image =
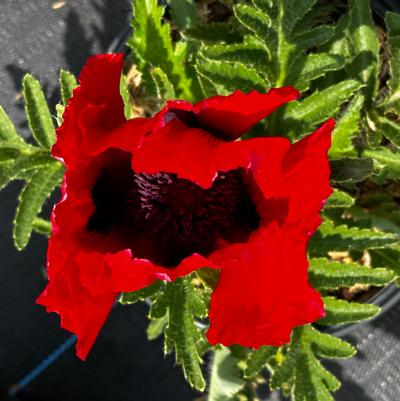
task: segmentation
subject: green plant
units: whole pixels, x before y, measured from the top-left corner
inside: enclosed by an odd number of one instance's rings
[[[349,0],[348,9],[339,8],[343,15],[334,19],[336,3],[312,0],[269,0],[237,1],[232,4],[232,19],[203,25],[197,16],[195,3],[186,0],[182,9],[179,1],[171,1],[173,23],[177,28],[173,40],[170,23],[156,0],[134,0],[133,36],[128,41],[131,59],[143,75],[142,88],[147,95],[157,96],[160,104],[173,97],[193,102],[217,94],[228,94],[237,89],[264,91],[272,87],[292,85],[302,91],[302,97],[257,126],[249,134],[284,135],[295,141],[313,130],[328,117],[337,119],[330,155],[334,192],[323,209],[324,222],[309,243],[309,282],[323,294],[327,316],[316,325],[308,325],[294,329],[291,343],[280,347],[265,347],[255,350],[238,347],[210,347],[203,337],[206,327],[201,321],[207,314],[210,293],[217,279],[206,268],[198,274],[170,283],[159,282],[141,291],[121,295],[120,303],[128,304],[151,299],[148,333],[149,340],[164,334],[166,354],[173,351],[190,385],[203,392],[207,387],[202,362],[204,353],[215,351],[207,392],[209,401],[257,400],[256,388],[264,379],[264,368],[270,372],[270,386],[297,401],[333,401],[332,393],[341,383],[320,364],[320,358],[348,358],[355,354],[354,346],[319,330],[321,326],[356,322],[373,317],[380,311],[377,306],[338,298],[339,290],[357,285],[384,286],[400,276],[400,207],[397,195],[400,183],[400,15],[388,13],[385,20],[388,34],[387,43],[391,55],[389,63],[380,54],[383,47],[378,38],[367,0]],[[62,101],[57,107],[57,119],[51,116],[38,82],[28,74],[24,79],[23,91],[29,124],[36,144],[32,145],[20,137],[4,111],[0,107],[0,189],[13,180],[23,180],[25,184],[20,196],[14,226],[14,239],[18,250],[26,246],[33,230],[46,235],[50,233],[50,223],[39,215],[44,202],[61,181],[64,167],[50,156],[49,150],[54,140],[54,121],[61,122],[63,110],[77,82],[69,72],[61,71],[60,78]],[[126,103],[126,116],[131,116],[125,77],[120,89]],[[345,252],[345,261],[340,259]]]

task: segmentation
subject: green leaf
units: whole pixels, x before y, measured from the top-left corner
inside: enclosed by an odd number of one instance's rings
[[[312,7],[315,4],[316,0],[283,0],[278,2],[283,10],[282,27],[286,35],[289,37],[291,33],[295,26],[301,19]]]
[[[254,42],[252,43],[248,43],[228,45],[222,45],[206,46],[201,49],[201,53],[202,57],[210,60],[230,62],[238,62],[249,67],[253,67],[260,71],[265,71],[267,62],[269,57],[268,53],[263,45],[259,43]]]
[[[400,123],[393,121],[390,120],[384,117],[379,117],[378,122],[378,129],[388,140],[392,142],[395,146],[400,147]]]
[[[376,231],[369,229],[362,229],[355,227],[348,227],[345,225],[334,226],[331,221],[327,220],[320,227],[311,239],[309,243],[309,252],[320,255],[324,254],[330,251],[338,251],[359,250],[381,248],[398,243],[400,239],[398,235],[390,233]]]
[[[347,108],[338,121],[333,133],[332,140],[332,144],[329,153],[329,157],[335,158],[352,155],[354,155],[355,151],[352,142],[352,137],[359,132],[360,114],[362,108],[364,104],[364,96],[360,94],[357,94]]]
[[[239,3],[234,6],[234,14],[241,24],[247,28],[254,33],[256,37],[265,42],[272,33],[271,24],[272,23],[269,17],[264,13],[258,10],[258,9],[247,4]]]
[[[392,152],[388,147],[382,147],[375,150],[365,150],[363,153],[364,156],[371,157],[374,161],[375,171],[379,179],[388,179],[399,180],[400,176],[400,152]]]
[[[307,330],[307,336],[311,344],[311,347],[314,353],[321,357],[326,358],[350,358],[356,353],[356,349],[351,345],[347,342],[340,339],[332,335],[320,332],[314,328],[310,329],[312,330]]]
[[[367,104],[370,104],[377,92],[378,78],[379,43],[372,17],[369,0],[349,0],[350,12],[349,33],[351,42],[351,47],[354,58],[349,69],[352,76],[359,77],[361,81],[367,85],[363,89]]]
[[[369,253],[372,259],[373,265],[385,266],[391,269],[398,276],[400,276],[400,247],[396,246],[392,248],[370,250]]]
[[[70,98],[72,97],[73,91],[78,85],[77,81],[74,75],[68,71],[61,69],[59,78],[60,84],[61,97],[63,105],[65,106],[67,105]]]
[[[133,32],[128,44],[135,56],[142,62],[139,68],[142,72],[146,72],[152,67],[159,67],[168,77],[175,87],[178,97],[188,100],[193,100],[193,94],[191,88],[192,83],[186,72],[184,63],[182,63],[182,52],[180,52],[186,45],[181,42],[183,46],[174,48],[170,34],[170,24],[162,22],[164,8],[158,5],[156,0],[136,0],[132,2],[134,13],[134,17],[132,22]]]
[[[379,313],[380,309],[378,306],[370,304],[364,304],[337,299],[333,297],[323,297],[326,315],[324,319],[318,320],[318,324],[325,325],[329,325],[351,323],[357,322],[368,319]]]
[[[345,192],[341,191],[337,189],[334,189],[334,191],[330,197],[328,199],[324,207],[324,209],[335,208],[348,208],[352,206],[354,204],[355,200],[350,195]]]
[[[302,50],[306,51],[314,47],[318,47],[324,44],[333,38],[335,34],[335,28],[330,26],[323,25],[315,28],[300,35],[296,36],[293,40],[297,47]]]
[[[382,286],[390,282],[395,278],[395,274],[390,270],[383,268],[370,268],[354,263],[343,263],[335,262],[322,258],[315,258],[310,260],[309,275],[310,283],[319,290],[324,289],[334,289],[342,287],[350,287],[356,284],[364,284],[378,286]]]
[[[168,322],[168,314],[167,314],[163,316],[164,317],[153,319],[155,320],[151,320],[146,331],[148,340],[152,341],[153,340],[157,339],[163,332]]]
[[[303,100],[295,102],[291,102],[288,106],[285,118],[288,123],[283,125],[286,130],[296,130],[297,128],[302,132],[308,132],[315,127],[329,118],[334,117],[343,103],[348,101],[351,96],[363,86],[355,80],[345,80],[319,92],[315,92]]]
[[[307,57],[304,64],[296,63],[291,69],[288,75],[297,78],[292,84],[300,91],[305,91],[309,89],[311,82],[315,79],[325,75],[326,72],[338,70],[344,67],[345,61],[343,57],[326,53],[321,53],[317,54],[312,54]]]
[[[182,365],[184,376],[191,386],[200,391],[204,391],[205,387],[205,381],[202,373],[201,366],[202,361],[198,349],[198,343],[201,339],[201,335],[194,321],[194,315],[199,316],[205,316],[207,312],[206,307],[188,279],[184,278],[168,284],[168,290],[167,295],[169,303],[168,306],[168,324],[165,331],[166,345],[166,350],[170,351],[173,346],[175,353],[176,361]]]
[[[241,377],[240,371],[237,365],[238,365],[239,360],[233,356],[229,348],[219,346],[221,347],[216,348],[212,365],[209,392],[207,399],[209,401],[233,401],[235,396],[244,386],[245,382]]]
[[[121,74],[120,85],[120,92],[124,105],[124,115],[127,120],[129,120],[132,116],[132,106],[131,106],[129,90],[128,83],[126,76],[123,74]]]
[[[196,25],[198,20],[197,11],[196,5],[193,0],[167,0],[167,2],[171,8],[171,13],[174,20],[179,30],[184,30],[192,27]]]
[[[39,217],[36,217],[33,222],[33,230],[39,233],[48,237],[51,235],[52,225],[51,227],[51,222],[47,220],[45,220]]]
[[[167,76],[161,69],[156,67],[151,70],[151,75],[156,86],[157,91],[157,95],[160,101],[162,106],[163,106],[166,100],[175,99],[175,93],[174,88]]]
[[[369,176],[373,173],[374,166],[372,158],[340,158],[342,159],[330,160],[331,172],[331,180],[335,182],[358,182],[363,180]]]
[[[164,284],[161,280],[157,280],[151,285],[144,288],[140,290],[126,293],[122,293],[119,302],[122,304],[133,304],[139,301],[142,301],[153,296],[164,288]]]
[[[15,159],[19,156],[21,155],[21,150],[15,147],[9,146],[2,146],[2,144],[0,144],[0,163],[11,161]]]
[[[217,42],[233,43],[240,42],[243,38],[241,33],[237,30],[235,25],[230,22],[218,22],[220,23],[215,23],[199,24],[194,27],[189,29],[183,34],[189,38],[198,40],[202,42],[209,43],[219,43]]]
[[[271,387],[273,389],[291,390],[292,401],[334,401],[330,392],[335,391],[339,388],[340,382],[319,363],[317,356],[332,358],[348,358],[355,354],[355,350],[351,345],[328,334],[319,333],[316,329],[311,326],[307,325],[301,327],[295,328],[292,335],[292,340],[282,363],[271,365],[272,372]]]
[[[257,376],[260,372],[266,365],[271,358],[274,357],[278,350],[278,347],[263,346],[256,350],[254,350],[250,353],[246,362],[246,368],[244,372],[245,378],[251,378]]]
[[[400,15],[388,11],[385,15],[385,21],[388,32],[388,42],[391,54],[390,63],[390,78],[387,84],[390,90],[389,95],[385,101],[384,106],[400,114]]]
[[[23,80],[23,95],[25,99],[25,108],[31,130],[36,142],[41,146],[45,148],[50,149],[55,140],[55,129],[49,109],[42,90],[38,81],[31,75],[27,73]]]
[[[25,172],[29,170],[33,171],[38,168],[42,167],[46,167],[54,163],[60,164],[59,162],[55,162],[51,157],[48,151],[39,150],[35,150],[28,154],[23,153],[21,156],[14,160],[10,160],[0,164],[0,189],[4,188],[8,183],[14,179],[20,178]]]
[[[19,196],[19,206],[18,206],[14,222],[14,230],[13,234],[16,247],[20,250],[24,249],[28,243],[30,238],[36,216],[41,210],[44,203],[56,186],[60,185],[63,175],[63,169],[61,164],[57,163],[53,163],[46,168],[37,170],[30,180],[29,180]]]
[[[239,89],[243,91],[249,91],[256,89],[263,91],[268,86],[266,82],[254,68],[247,67],[239,63],[229,63],[216,61],[198,60],[196,67],[198,73],[215,84],[216,85],[220,86],[220,94],[229,94],[233,91]]]
[[[0,105],[0,141],[8,141],[23,142],[22,138],[19,136],[13,124],[2,107]]]

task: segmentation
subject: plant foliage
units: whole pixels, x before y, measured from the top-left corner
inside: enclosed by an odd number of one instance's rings
[[[400,15],[388,12],[385,18],[387,39],[379,38],[368,0],[349,0],[346,7],[322,0],[259,0],[230,2],[230,16],[216,22],[204,18],[203,6],[192,0],[169,0],[164,7],[155,0],[134,0],[133,6],[132,34],[128,41],[130,60],[142,74],[141,89],[145,96],[157,97],[161,107],[170,97],[193,101],[218,94],[228,94],[237,89],[265,91],[272,87],[291,85],[302,91],[302,97],[274,114],[248,134],[283,135],[295,141],[312,131],[327,118],[334,117],[337,122],[329,155],[334,191],[323,210],[323,223],[309,243],[309,281],[322,294],[327,316],[316,324],[295,328],[289,345],[252,349],[216,346],[207,391],[209,401],[249,401],[259,399],[255,389],[264,379],[264,369],[270,372],[269,386],[296,401],[330,401],[341,383],[320,363],[320,358],[350,358],[356,349],[347,342],[329,334],[329,325],[354,323],[374,316],[380,311],[376,305],[343,299],[342,291],[371,286],[386,286],[400,276],[400,207],[398,199],[400,170]],[[13,180],[24,181],[14,223],[14,238],[17,249],[27,246],[32,230],[48,236],[51,224],[40,214],[46,199],[61,184],[63,165],[50,157],[50,150],[55,138],[55,123],[61,124],[63,111],[77,83],[74,75],[62,70],[60,74],[61,102],[56,108],[56,118],[52,117],[38,81],[29,74],[22,80],[26,114],[33,140],[26,140],[19,135],[4,110],[0,106],[0,190]],[[151,303],[147,333],[150,340],[163,335],[166,353],[174,353],[190,385],[201,392],[207,388],[202,364],[203,355],[211,350],[204,337],[209,295],[218,278],[205,269],[195,277],[186,277],[171,283],[158,282],[143,290],[121,295],[120,302],[126,305],[145,300]],[[127,119],[132,114],[129,102],[130,81],[121,79],[121,93],[125,102]]]

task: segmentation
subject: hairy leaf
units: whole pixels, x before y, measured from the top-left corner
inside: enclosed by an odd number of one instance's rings
[[[343,159],[330,160],[331,172],[331,180],[337,182],[358,182],[363,180],[367,177],[373,173],[373,169],[374,167],[372,158],[341,158]]]
[[[239,361],[232,354],[229,348],[224,347],[220,347],[216,348],[212,365],[209,392],[207,400],[210,401],[232,401],[234,397],[244,386],[245,382],[241,377],[240,371],[237,365]]]
[[[298,129],[297,133],[309,131],[329,118],[334,117],[343,103],[349,100],[354,93],[360,89],[362,85],[358,82],[354,80],[347,80],[334,85],[320,92],[315,92],[303,100],[290,103],[285,114],[285,119],[288,123],[283,126],[288,130]]]
[[[191,386],[200,391],[205,390],[205,381],[201,369],[201,360],[198,349],[198,343],[201,339],[201,335],[194,321],[194,316],[205,316],[207,312],[206,306],[196,293],[188,278],[178,279],[175,282],[168,284],[168,290],[167,294],[168,302],[168,324],[165,331],[166,343],[166,352],[171,351],[171,347],[175,349],[175,355],[176,359],[182,366],[185,377]]]
[[[311,239],[309,243],[309,251],[315,254],[321,255],[331,251],[338,251],[359,250],[381,248],[398,243],[400,239],[400,236],[391,233],[381,232],[369,229],[362,229],[355,227],[348,227],[345,225],[340,225],[335,227],[331,221],[327,220],[320,227]]]
[[[360,113],[364,103],[364,96],[360,94],[357,94],[339,119],[333,132],[332,139],[332,144],[329,153],[329,157],[336,158],[355,154],[355,150],[352,141],[353,136],[357,134],[359,130],[360,118]]]
[[[341,191],[337,189],[334,189],[334,191],[330,197],[328,199],[324,207],[324,209],[335,208],[346,208],[350,207],[354,204],[355,200],[350,195],[345,192]]]
[[[372,317],[379,313],[380,309],[378,306],[370,304],[364,304],[337,299],[333,297],[323,297],[326,313],[326,317],[318,321],[318,324],[326,325],[339,324],[358,322]]]
[[[356,284],[365,284],[377,286],[382,286],[390,282],[395,278],[395,274],[390,270],[383,268],[370,268],[354,263],[345,263],[335,262],[322,258],[310,259],[309,275],[309,279],[314,288],[321,289],[333,289],[343,287],[350,287]]]
[[[16,247],[20,250],[24,249],[28,243],[33,227],[36,216],[41,210],[44,203],[56,186],[60,185],[63,175],[63,169],[61,164],[57,163],[53,163],[44,169],[39,169],[27,183],[20,195],[19,202],[14,222],[14,230],[13,234]]]
[[[72,97],[73,90],[77,87],[78,84],[76,79],[74,75],[71,73],[65,70],[61,69],[60,71],[60,75],[59,79],[60,83],[61,98],[64,106],[68,104],[68,100]]]
[[[27,73],[23,80],[23,95],[25,99],[25,108],[31,130],[36,142],[41,146],[48,149],[51,147],[55,139],[55,129],[49,109],[39,82],[31,75]]]

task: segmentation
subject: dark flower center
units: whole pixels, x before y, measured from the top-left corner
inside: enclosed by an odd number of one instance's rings
[[[258,227],[260,219],[243,181],[241,170],[233,170],[218,174],[211,188],[205,189],[188,180],[179,178],[174,174],[162,172],[154,174],[136,174],[131,170],[130,157],[122,152],[116,152],[119,162],[105,168],[94,185],[92,195],[96,208],[95,212],[88,223],[88,229],[102,234],[115,234],[123,239],[136,257],[142,257],[167,266],[176,266],[184,258],[195,252],[206,255],[214,249],[219,237],[231,242],[241,242],[246,240],[250,232]]]

